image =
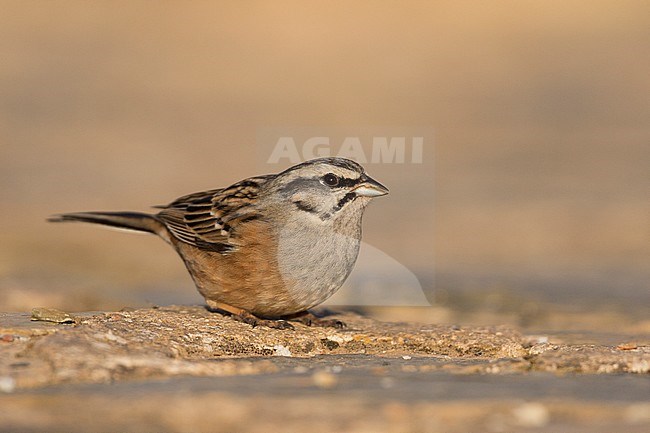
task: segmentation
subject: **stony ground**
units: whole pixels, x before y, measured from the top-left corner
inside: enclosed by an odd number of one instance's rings
[[[447,432],[532,430],[537,431],[647,432],[650,428],[650,344],[646,341],[620,341],[617,345],[563,344],[550,336],[528,336],[504,327],[463,327],[381,322],[352,313],[330,315],[348,324],[345,329],[317,328],[296,324],[293,331],[250,326],[199,307],[167,307],[115,312],[87,313],[73,316],[50,310],[35,310],[32,314],[4,313],[0,315],[0,431],[256,431]]]

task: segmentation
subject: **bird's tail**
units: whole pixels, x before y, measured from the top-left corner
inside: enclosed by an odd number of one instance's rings
[[[164,225],[153,215],[135,212],[80,212],[78,213],[67,213],[53,216],[47,219],[51,222],[84,222],[98,224],[123,229],[156,234],[167,239],[167,231]]]

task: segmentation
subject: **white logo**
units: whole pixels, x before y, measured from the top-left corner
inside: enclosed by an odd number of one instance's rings
[[[307,138],[301,145],[301,153],[298,145],[293,137],[285,136],[278,139],[271,154],[267,160],[268,164],[275,164],[286,158],[293,165],[302,161],[320,157],[329,157],[333,156],[349,158],[361,163],[395,163],[402,164],[407,161],[407,156],[410,156],[410,163],[422,164],[424,137],[420,136],[409,137],[401,136],[390,137],[386,136],[377,136],[372,138],[371,149],[369,156],[364,149],[361,139],[353,136],[347,137],[340,143],[336,153],[329,137],[319,136]],[[407,138],[410,138],[410,155],[407,155]]]

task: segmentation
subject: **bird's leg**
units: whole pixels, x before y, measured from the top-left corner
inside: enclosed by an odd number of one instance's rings
[[[274,329],[291,330],[295,329],[294,326],[287,321],[282,319],[277,320],[271,319],[262,319],[247,311],[243,310],[241,313],[232,315],[233,319],[246,323],[252,326],[252,327],[263,326]]]
[[[285,319],[291,321],[301,323],[307,326],[322,327],[331,327],[341,329],[347,326],[344,322],[336,319],[330,319],[320,318],[315,315],[308,310],[284,317]]]
[[[226,304],[212,301],[208,301],[208,306],[212,309],[228,313],[234,320],[248,324],[253,327],[264,326],[275,329],[294,329],[294,326],[289,323],[285,320],[281,320],[263,319],[256,316],[246,310]]]

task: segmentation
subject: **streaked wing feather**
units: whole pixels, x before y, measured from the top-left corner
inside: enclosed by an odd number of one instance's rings
[[[232,251],[240,244],[237,234],[237,226],[258,218],[254,203],[258,196],[259,187],[273,176],[260,176],[241,181],[229,187],[191,194],[180,198],[169,204],[158,213],[159,219],[164,222],[174,237],[181,241],[199,248],[224,253]]]

